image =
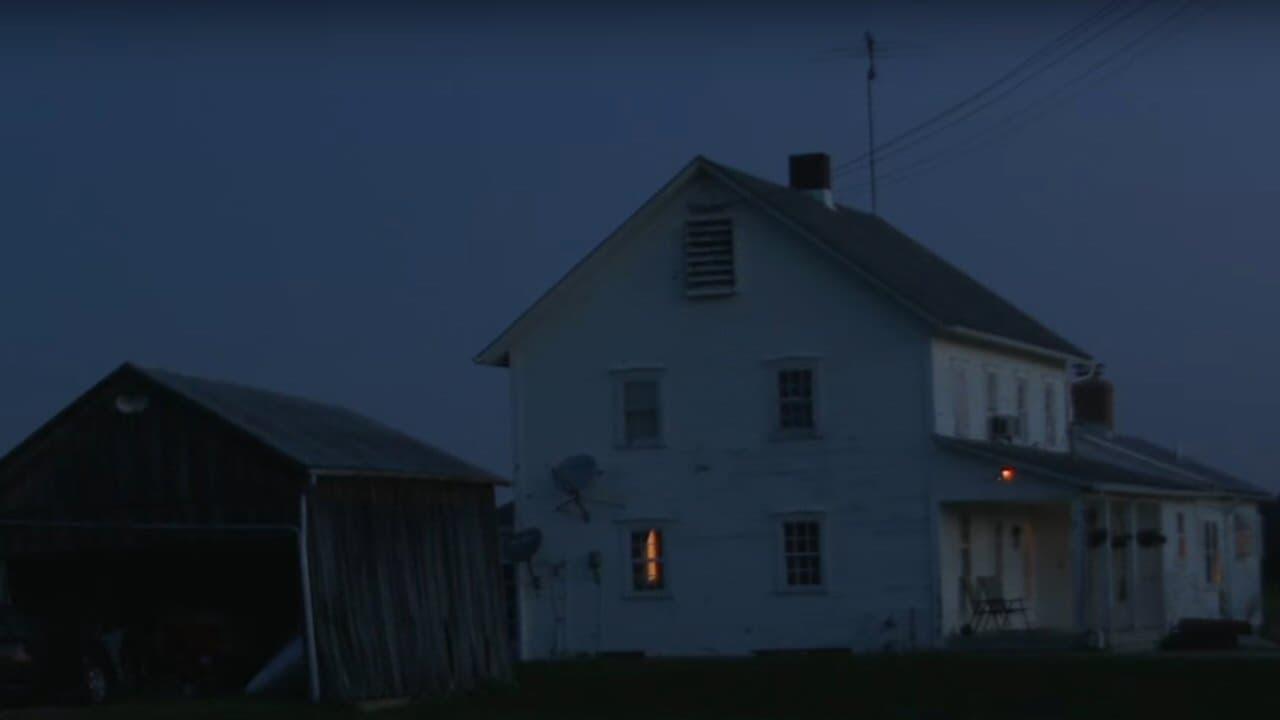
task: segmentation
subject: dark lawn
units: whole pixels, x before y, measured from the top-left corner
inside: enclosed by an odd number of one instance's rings
[[[503,718],[786,718],[1127,718],[1143,717],[1184,718],[1265,716],[1280,713],[1280,657],[1208,656],[1190,658],[1078,656],[1047,657],[930,655],[905,657],[821,657],[710,661],[601,661],[525,665],[518,670],[517,685],[464,697],[365,714],[349,708],[263,703],[240,700],[130,704],[98,709],[15,715],[70,720],[213,718],[332,718],[371,717],[381,720]]]

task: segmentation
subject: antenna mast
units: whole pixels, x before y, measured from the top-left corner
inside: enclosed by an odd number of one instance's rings
[[[865,37],[867,55],[869,64],[866,79],[869,147],[868,151],[870,180],[870,201],[871,211],[873,215],[877,214],[877,200],[875,150],[874,118],[873,105],[873,82],[876,77],[875,54],[875,40],[871,32],[867,30]]]

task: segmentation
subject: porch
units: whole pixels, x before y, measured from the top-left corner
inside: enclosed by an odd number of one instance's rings
[[[1161,507],[1157,500],[1100,497],[1061,502],[954,501],[941,504],[939,517],[941,621],[944,638],[988,636],[978,644],[1021,638],[1054,638],[1056,643],[1074,644],[1079,638],[1117,648],[1127,638],[1158,638],[1165,628],[1164,556]]]

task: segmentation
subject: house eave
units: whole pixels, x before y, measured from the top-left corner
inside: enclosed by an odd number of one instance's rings
[[[944,334],[955,338],[994,346],[1047,359],[1065,364],[1076,363],[1095,363],[1094,359],[1088,355],[1068,353],[1021,341],[959,325],[949,325],[942,328]]]

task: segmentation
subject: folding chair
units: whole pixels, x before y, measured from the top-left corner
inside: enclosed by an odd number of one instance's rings
[[[1008,627],[1010,623],[1010,617],[1016,614],[1021,616],[1025,629],[1029,629],[1029,620],[1024,600],[1020,598],[1013,598],[1005,597],[999,578],[991,576],[977,578],[978,588],[987,606],[988,613],[995,618],[1000,627]]]

